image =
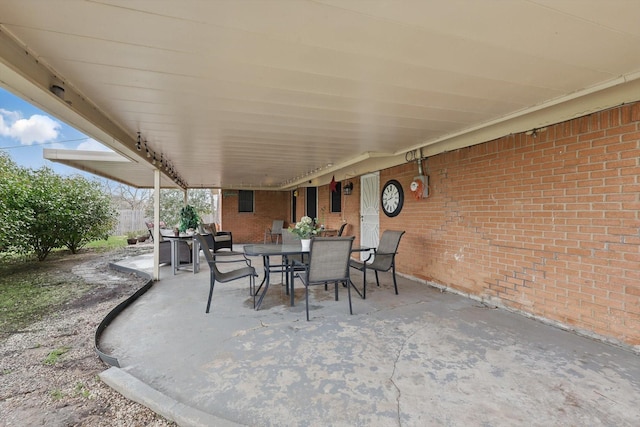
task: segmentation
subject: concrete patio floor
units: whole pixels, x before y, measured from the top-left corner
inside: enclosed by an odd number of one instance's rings
[[[183,426],[581,426],[640,426],[640,357],[632,351],[578,335],[502,309],[489,308],[476,301],[399,277],[399,296],[394,295],[390,273],[381,274],[382,287],[369,283],[366,301],[353,294],[353,316],[349,315],[346,289],[340,287],[340,301],[333,301],[333,288],[313,287],[310,297],[310,323],[305,320],[304,289],[296,283],[296,307],[290,307],[283,285],[272,285],[260,311],[253,311],[247,280],[215,285],[211,314],[204,314],[209,283],[209,269],[204,262],[198,275],[184,270],[173,276],[168,267],[161,267],[161,280],[117,318],[101,336],[100,348],[118,358],[121,368],[109,368],[99,376],[113,388]],[[118,262],[123,268],[151,269],[150,255]],[[361,284],[361,276],[353,270],[354,283]],[[261,272],[261,260],[253,258],[253,264]]]

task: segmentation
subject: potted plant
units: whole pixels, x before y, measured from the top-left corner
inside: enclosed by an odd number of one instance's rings
[[[127,243],[130,245],[136,244],[138,240],[137,237],[137,232],[135,231],[131,231],[127,233]]]
[[[145,230],[140,230],[136,232],[137,236],[137,241],[141,243],[145,242],[148,238],[149,237],[149,233],[144,231]]]
[[[185,205],[180,211],[180,218],[179,231],[184,232],[189,229],[196,230],[198,225],[201,221],[199,216],[194,206],[189,205]]]
[[[300,237],[303,251],[308,251],[310,246],[310,239],[319,232],[316,228],[315,221],[311,218],[307,216],[303,216],[299,222],[297,222],[293,228],[289,227],[289,231],[296,235]]]

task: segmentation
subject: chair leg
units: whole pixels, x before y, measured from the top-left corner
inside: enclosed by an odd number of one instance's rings
[[[338,301],[338,282],[335,282],[335,301]],[[326,282],[325,285],[326,287]]]
[[[353,315],[352,307],[351,292],[351,288],[350,290],[351,285],[351,281],[349,280],[348,279],[346,285],[347,283],[348,294],[349,306],[350,314]]]
[[[392,269],[393,279],[395,290],[395,294],[398,295],[398,290],[396,278],[395,265],[395,263],[392,264]]]
[[[206,313],[209,313],[210,311],[210,307],[212,299],[213,289],[214,291],[215,278],[213,274],[213,272],[211,272],[210,284],[210,288],[207,305],[206,309]]]
[[[250,293],[253,297],[253,306],[254,310],[256,306],[256,301],[255,282],[255,278],[254,276],[250,276]]]
[[[375,275],[376,279],[376,282],[378,287],[380,286],[379,282],[378,271],[376,270],[374,270]]]
[[[366,268],[367,267],[363,268],[363,291],[362,298],[365,299],[366,299]]]
[[[306,283],[305,286],[305,292],[306,310],[306,318],[308,322],[309,320],[309,303],[308,298],[309,300],[309,294],[308,290],[309,287]]]

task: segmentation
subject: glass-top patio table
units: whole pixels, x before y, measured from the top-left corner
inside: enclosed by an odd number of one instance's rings
[[[177,236],[163,236],[163,238],[170,241],[171,247],[171,267],[173,275],[176,275],[178,270],[188,268],[192,269],[193,273],[195,274],[199,272],[199,258],[200,244],[193,234],[181,234]],[[190,263],[188,264],[181,265],[179,257],[180,247],[178,242],[183,241],[191,246]]]
[[[244,253],[248,256],[262,256],[264,265],[265,275],[261,283],[255,291],[257,295],[264,284],[264,288],[256,304],[255,310],[259,309],[268,289],[270,282],[270,273],[285,273],[286,279],[286,293],[290,295],[290,305],[294,306],[294,297],[293,292],[290,292],[290,281],[294,277],[289,278],[289,273],[293,276],[292,265],[289,261],[289,257],[296,255],[308,256],[309,251],[303,251],[301,244],[250,244],[244,246]],[[369,251],[371,248],[363,246],[353,246],[351,252],[358,252]],[[270,259],[272,256],[282,257],[282,264],[271,265]],[[354,286],[357,293],[362,296],[359,290]]]

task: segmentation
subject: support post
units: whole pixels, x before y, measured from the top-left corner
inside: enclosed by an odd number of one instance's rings
[[[154,171],[154,225],[153,232],[154,250],[153,273],[152,277],[154,281],[159,281],[159,262],[160,240],[160,171],[157,167]]]

